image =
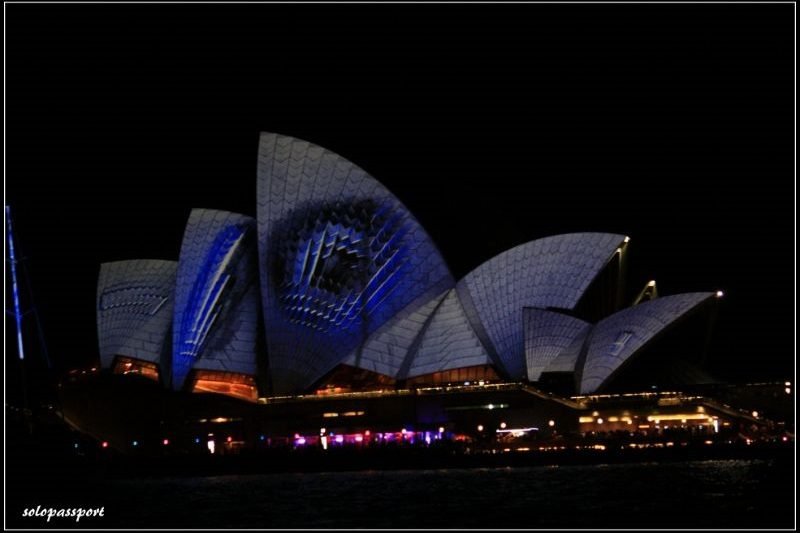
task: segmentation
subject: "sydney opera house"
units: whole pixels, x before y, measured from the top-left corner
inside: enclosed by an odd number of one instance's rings
[[[358,166],[325,148],[291,137],[263,132],[259,144],[256,217],[210,209],[194,209],[189,216],[177,261],[138,259],[101,264],[97,292],[97,322],[101,366],[112,373],[147,377],[163,389],[243,400],[258,407],[322,398],[306,415],[309,429],[335,414],[365,415],[363,403],[428,391],[429,408],[416,404],[409,416],[397,414],[397,424],[418,425],[430,419],[432,428],[451,421],[472,404],[506,407],[505,386],[527,391],[545,414],[549,404],[578,423],[574,398],[622,390],[649,368],[648,358],[661,361],[658,372],[681,365],[652,349],[683,323],[705,323],[721,291],[658,295],[652,280],[633,301],[623,302],[624,260],[629,237],[610,233],[573,233],[526,242],[485,261],[461,279],[455,279],[430,236],[398,198]],[[435,392],[459,390],[461,407],[449,400],[431,400]],[[378,425],[392,414],[382,407],[373,409],[371,424]],[[701,347],[682,345],[681,353],[698,353]],[[348,402],[348,407],[330,407],[337,399]],[[545,426],[552,413],[540,416]]]

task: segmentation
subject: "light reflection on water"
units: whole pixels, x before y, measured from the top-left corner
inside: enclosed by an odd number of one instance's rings
[[[518,468],[339,472],[121,480],[103,482],[102,492],[107,498],[105,527],[133,527],[354,528],[434,528],[661,527],[792,527],[792,473],[770,461],[746,460],[694,462]]]

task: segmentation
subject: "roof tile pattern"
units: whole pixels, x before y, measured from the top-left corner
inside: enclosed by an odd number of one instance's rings
[[[255,221],[250,217],[230,212],[195,208],[189,216],[182,244],[177,275],[173,333],[172,384],[175,389],[181,389],[191,368],[232,372],[252,375],[256,373],[256,345],[258,326],[258,280],[256,256]]]
[[[397,377],[400,372],[404,362],[414,350],[414,346],[425,327],[429,322],[434,312],[444,298],[444,294],[440,294],[428,299],[421,305],[415,301],[377,330],[361,345],[343,361],[343,363],[393,377]]]
[[[553,372],[564,372],[571,373],[575,372],[578,365],[581,364],[581,355],[585,353],[585,346],[587,339],[592,333],[594,326],[590,324],[586,324],[584,328],[575,337],[572,342],[553,359],[542,372],[542,374]]]
[[[469,318],[480,321],[506,373],[513,379],[522,379],[526,376],[523,327],[523,307],[573,309],[591,283],[624,242],[624,236],[604,233],[574,233],[538,239],[503,252],[473,270],[458,283],[459,292],[468,292],[477,315]]]
[[[527,374],[527,379],[531,381],[538,381],[541,374],[552,361],[586,331],[588,323],[582,320],[561,313],[533,308],[525,308],[523,312],[523,323],[525,339],[525,351]]]
[[[382,185],[353,163],[322,147],[294,138],[271,133],[262,133],[259,147],[257,196],[258,242],[263,306],[273,389],[278,394],[304,390],[366,342],[372,334],[396,315],[424,295],[431,297],[452,287],[454,280],[431,239],[402,203]]]
[[[429,325],[423,332],[409,371],[403,378],[409,378],[446,370],[480,365],[491,364],[489,354],[482,345],[471,325],[459,300],[457,293],[454,289],[449,291],[435,312]]]
[[[97,323],[101,366],[109,369],[113,364],[115,356],[120,355],[160,364],[172,321],[177,262],[158,260],[129,260],[101,264],[97,290]]]
[[[662,297],[620,311],[603,320],[596,325],[590,339],[585,363],[582,370],[580,388],[580,394],[591,394],[601,389],[611,379],[624,363],[630,360],[655,337],[702,303],[713,297],[715,293],[705,292],[695,292]]]

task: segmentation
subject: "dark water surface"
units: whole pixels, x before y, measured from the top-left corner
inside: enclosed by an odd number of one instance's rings
[[[84,481],[43,487],[38,494],[22,495],[10,502],[7,518],[9,527],[75,527],[70,519],[55,519],[46,525],[42,519],[19,518],[24,505],[64,505],[105,506],[105,517],[82,520],[81,527],[172,527],[305,528],[535,528],[772,527],[793,527],[794,475],[792,466],[775,460],[714,460],[690,462],[515,468],[338,472]]]

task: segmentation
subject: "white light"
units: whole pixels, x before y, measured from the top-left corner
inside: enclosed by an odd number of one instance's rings
[[[488,406],[487,406],[489,410],[490,410],[494,409],[494,405],[492,404],[488,404]]]
[[[786,383],[785,381],[785,387],[791,387],[791,382],[787,381]]]
[[[522,436],[526,433],[532,431],[538,431],[538,427],[527,427],[525,428],[520,428],[498,429],[497,428],[496,433],[511,433],[513,436],[518,437]]]
[[[323,435],[326,433],[326,428],[322,427],[321,429],[320,427],[320,434]]]
[[[484,430],[484,426],[482,425],[478,425],[477,428],[478,431],[481,432]]]
[[[503,429],[504,429],[508,426],[507,425],[505,422],[501,422],[500,424],[500,428]]]
[[[754,418],[758,418],[759,414],[758,411],[754,411],[751,413]]]
[[[785,393],[787,394],[791,394],[792,391],[790,387],[786,387],[785,389]]]
[[[647,286],[652,287],[656,285],[656,281],[654,280],[652,280],[648,282]]]
[[[554,427],[555,426],[555,422],[554,420],[550,420],[549,419],[548,424],[550,427]]]
[[[407,429],[406,428],[402,428],[401,433],[405,435],[407,433]]]
[[[598,424],[603,424],[603,420],[602,418],[598,418],[597,421]]]
[[[624,241],[624,243],[628,243],[630,241],[630,237],[629,236],[625,236]]]
[[[439,434],[444,433],[445,429],[444,427],[439,427],[438,430]]]
[[[724,292],[722,290],[718,290],[716,293],[716,297],[719,298],[720,298],[724,296]]]
[[[210,453],[213,454],[215,453],[215,441],[212,439],[207,441],[207,447]]]

